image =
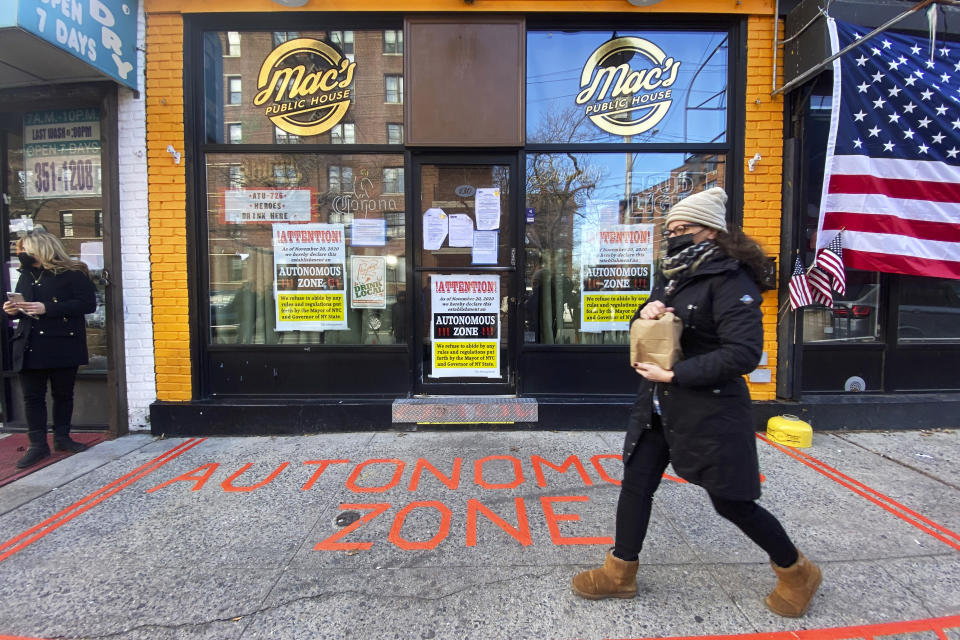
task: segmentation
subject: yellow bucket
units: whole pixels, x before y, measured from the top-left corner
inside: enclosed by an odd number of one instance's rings
[[[812,426],[793,415],[785,414],[780,416],[775,416],[769,419],[767,425],[767,435],[770,440],[776,443],[798,448],[810,447],[812,443]]]

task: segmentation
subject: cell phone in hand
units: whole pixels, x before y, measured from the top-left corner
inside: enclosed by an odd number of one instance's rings
[[[16,304],[22,303],[26,302],[22,294],[18,292],[7,292],[7,297],[9,302]],[[21,312],[33,318],[38,317],[34,314],[21,310]]]

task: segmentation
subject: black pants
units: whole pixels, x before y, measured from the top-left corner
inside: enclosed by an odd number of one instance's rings
[[[52,396],[54,433],[69,432],[73,410],[73,392],[78,367],[69,367],[65,368],[39,369],[24,369],[18,374],[23,395],[28,431],[46,434],[47,418],[46,394],[49,381]]]
[[[617,510],[614,555],[621,559],[631,561],[637,559],[645,538],[652,508],[652,499],[669,461],[669,449],[661,428],[659,416],[653,415],[653,429],[644,433],[633,455],[624,468],[624,475]],[[738,527],[755,543],[766,551],[774,563],[784,568],[793,565],[798,557],[798,552],[778,520],[771,514],[753,501],[734,501],[721,498],[708,492],[714,507],[718,513]]]

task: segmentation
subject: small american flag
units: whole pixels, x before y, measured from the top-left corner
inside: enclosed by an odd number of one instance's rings
[[[799,258],[798,256],[788,287],[791,309],[795,310],[812,304],[811,292],[807,281],[807,277]]]
[[[809,284],[811,295],[813,302],[821,304],[829,308],[833,308],[833,298],[830,281],[830,276],[814,264],[807,274],[807,280]]]
[[[845,272],[842,253],[842,230],[833,239],[828,246],[820,250],[815,261],[816,267],[830,276],[832,288],[837,291],[840,295],[845,295],[846,291],[845,286]]]

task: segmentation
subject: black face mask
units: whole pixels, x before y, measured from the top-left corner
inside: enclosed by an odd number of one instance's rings
[[[25,252],[21,252],[17,254],[18,258],[22,267],[28,269],[34,267],[35,261],[34,257],[29,254]]]
[[[667,255],[672,257],[690,246],[695,245],[693,232],[683,235],[667,237]]]

